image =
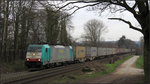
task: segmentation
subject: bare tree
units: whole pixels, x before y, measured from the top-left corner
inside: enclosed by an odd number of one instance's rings
[[[97,45],[100,41],[101,38],[102,32],[103,34],[106,29],[106,27],[102,21],[99,21],[95,19],[91,19],[93,20],[89,20],[84,26],[84,30],[85,32],[82,36],[83,38],[89,42],[90,42],[90,45],[97,46],[99,45]]]
[[[33,0],[30,2],[20,0],[18,1],[2,0],[1,2],[1,6],[2,12],[1,10],[2,15],[1,13],[3,20],[2,18],[3,25],[1,29],[2,33],[1,36],[2,34],[1,44],[2,46],[1,51],[3,52],[0,52],[3,57],[3,61],[4,59],[7,62],[11,62],[7,59],[14,58],[14,60],[17,56],[19,48],[20,49],[26,49],[27,43],[26,45],[27,41],[29,29],[33,26],[31,26],[33,22],[33,18],[32,9],[31,11],[33,4]],[[14,54],[13,56],[11,55],[7,55],[6,57],[7,51],[11,50],[9,49],[14,49]]]
[[[29,31],[33,26],[33,15],[34,15],[32,10],[33,8],[33,4],[34,4],[33,0],[30,2],[28,2],[20,0],[20,1],[15,2],[13,1],[12,0],[11,5],[12,9],[11,7],[12,12],[11,10],[12,18],[11,17],[12,21],[11,27],[12,25],[14,30],[13,32],[15,33],[13,33],[14,41],[13,39],[14,45],[13,45],[15,52],[14,59],[18,56],[15,54],[17,54],[19,49],[26,49],[27,45],[27,40]]]

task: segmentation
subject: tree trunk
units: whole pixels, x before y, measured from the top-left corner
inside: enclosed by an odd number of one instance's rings
[[[3,27],[2,24],[3,26],[2,17],[2,1],[0,0],[0,57],[2,61],[2,33]]]
[[[143,28],[146,30],[143,32],[144,36],[144,66],[145,80],[145,84],[150,84],[150,52],[149,54],[150,50],[150,25],[149,27],[150,21],[150,13],[147,18],[147,22],[146,20],[147,23],[145,27],[147,28]]]
[[[8,11],[9,7],[9,0],[5,0],[7,1],[5,5],[5,3],[4,1],[5,6],[4,4],[4,21],[3,30],[2,34],[3,32],[2,43],[2,50],[6,51],[4,53],[4,57],[6,55],[7,45],[7,40],[8,26],[8,22],[9,10]],[[9,57],[5,57],[6,62],[8,62],[7,58]]]
[[[150,57],[149,54],[150,56],[149,51],[149,47],[150,45],[149,40],[149,36],[146,34],[144,34],[144,40],[145,38],[144,43],[144,68],[145,78],[145,82],[146,84],[150,84]]]
[[[14,54],[14,58],[13,62],[15,62],[16,58],[16,54],[18,50],[18,38],[19,26],[19,15],[17,13],[16,15],[15,27],[14,36],[14,51],[15,49]]]

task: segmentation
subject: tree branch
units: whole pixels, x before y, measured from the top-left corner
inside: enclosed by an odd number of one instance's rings
[[[100,3],[97,3],[93,4],[87,5],[80,7],[76,6],[74,6],[78,8],[75,10],[70,14],[68,15],[70,16],[76,12],[78,10],[86,7],[98,5]]]
[[[70,2],[63,6],[59,8],[59,10],[62,9],[71,4],[80,3],[95,3],[99,1],[76,1],[74,2]]]
[[[116,2],[112,1],[110,1],[110,3],[116,5],[126,8],[126,10],[127,10],[133,14],[134,15],[136,15],[136,12],[133,8],[129,7],[129,5],[125,2],[127,1],[123,0],[123,3],[119,2],[114,3]],[[115,1],[116,1],[117,0],[115,0]]]
[[[137,5],[136,1],[132,8],[132,9],[136,9],[135,8]]]
[[[109,18],[107,19],[114,20],[118,20],[123,21],[123,22],[128,24],[130,28],[138,31],[142,33],[143,33],[141,29],[133,26],[130,22],[120,18]]]

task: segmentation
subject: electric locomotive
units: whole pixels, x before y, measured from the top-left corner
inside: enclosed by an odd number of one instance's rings
[[[68,46],[54,45],[49,45],[45,44],[43,45],[29,45],[27,51],[26,59],[25,61],[25,65],[29,68],[46,68],[44,67],[48,68],[52,66],[52,67],[55,66],[61,65],[65,63],[69,63],[74,61],[72,46]]]
[[[50,48],[49,45],[29,45],[27,51],[26,57],[25,64],[28,68],[32,68],[41,67],[44,65],[45,67],[49,61],[49,57],[50,51],[49,53]]]

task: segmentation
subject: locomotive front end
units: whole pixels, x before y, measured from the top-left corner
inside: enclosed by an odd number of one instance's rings
[[[28,47],[25,61],[25,65],[29,68],[36,68],[41,66],[42,64],[41,60],[42,50],[42,46],[40,45],[29,45],[29,47]]]

